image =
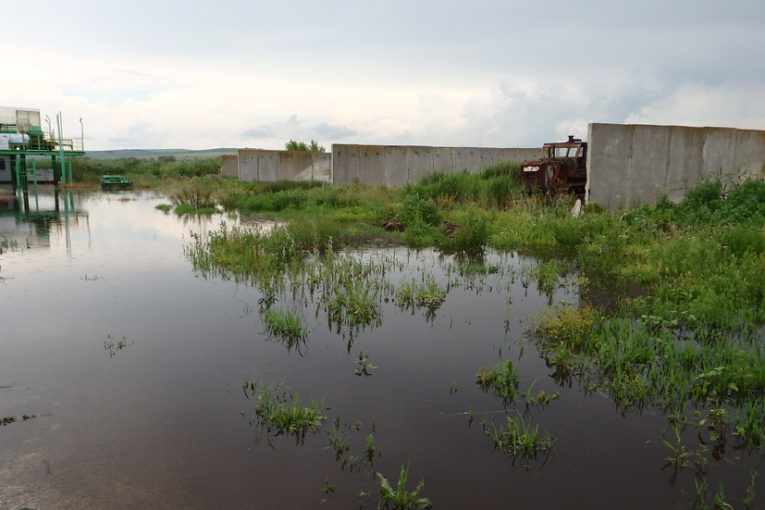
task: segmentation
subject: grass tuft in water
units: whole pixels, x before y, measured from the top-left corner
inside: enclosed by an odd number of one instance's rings
[[[381,472],[376,473],[380,483],[380,492],[381,498],[379,508],[399,510],[422,509],[428,509],[432,507],[432,502],[427,498],[418,497],[420,492],[424,486],[424,481],[420,481],[412,492],[408,492],[406,487],[409,469],[409,463],[406,467],[402,464],[396,487],[394,488]]]
[[[396,296],[396,302],[400,308],[413,311],[417,308],[425,308],[432,313],[436,311],[446,299],[446,290],[439,286],[436,280],[432,275],[428,274],[422,283],[418,284],[414,278],[409,282],[405,282],[397,289]]]
[[[327,306],[328,323],[337,325],[338,329],[345,325],[353,328],[364,326],[375,326],[381,323],[377,300],[378,293],[376,288],[370,282],[362,280],[348,280],[332,288],[332,297]]]
[[[487,434],[492,438],[495,447],[513,456],[520,456],[526,459],[534,458],[538,452],[550,450],[553,444],[553,439],[547,434],[540,434],[538,425],[532,426],[525,421],[521,415],[507,418],[506,426],[501,424],[498,429],[493,423],[491,430],[487,430]]]
[[[289,352],[294,349],[300,353],[302,348],[305,344],[308,334],[307,328],[303,327],[301,317],[293,313],[289,310],[281,310],[270,308],[264,312],[263,319],[267,334],[280,339]]]
[[[263,384],[245,380],[243,384],[243,390],[246,398],[255,402],[255,419],[257,423],[276,435],[288,435],[294,437],[298,443],[302,443],[308,433],[316,431],[326,417],[324,413],[324,404],[322,400],[312,400],[309,406],[303,408],[300,404],[300,395],[292,393],[286,388],[278,384],[272,387]]]
[[[510,359],[504,363],[497,363],[491,370],[481,367],[476,375],[476,383],[484,390],[492,390],[494,394],[502,398],[507,402],[513,401],[516,395],[519,383],[519,378],[516,369]]]

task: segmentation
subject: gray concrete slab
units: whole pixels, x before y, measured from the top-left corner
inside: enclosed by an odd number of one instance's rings
[[[234,177],[238,176],[238,155],[221,155],[221,175],[225,176]]]
[[[680,126],[628,125],[593,123],[588,127],[588,199],[610,209],[616,209],[654,203],[665,195],[674,202],[681,200],[687,189],[696,185],[704,178],[742,179],[748,177],[762,178],[765,171],[765,131],[724,128],[701,128]]]

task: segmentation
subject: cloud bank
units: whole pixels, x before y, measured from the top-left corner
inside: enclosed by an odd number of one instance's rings
[[[349,143],[500,146],[534,146],[572,134],[585,138],[587,122],[621,122],[723,126],[765,129],[765,67],[759,64],[765,41],[765,3],[750,1],[727,3],[706,0],[666,2],[591,1],[581,5],[564,2],[389,2],[377,4],[330,2],[157,2],[138,0],[128,7],[80,1],[62,15],[51,1],[17,6],[19,18],[36,19],[34,38],[24,26],[12,24],[5,43],[8,52],[39,63],[0,77],[3,105],[39,108],[45,113],[64,112],[65,136],[80,136],[79,117],[83,117],[86,149],[254,147],[281,148],[288,139]],[[57,28],[68,27],[63,43]]]

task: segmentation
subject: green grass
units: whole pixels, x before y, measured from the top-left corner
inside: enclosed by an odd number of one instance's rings
[[[520,416],[508,417],[505,425],[496,426],[492,424],[491,430],[486,430],[487,434],[491,437],[495,447],[513,456],[520,456],[527,460],[535,457],[537,453],[550,450],[553,444],[553,439],[547,434],[540,434],[538,425],[533,426],[528,423]]]
[[[255,414],[251,422],[255,421],[275,435],[288,435],[294,437],[298,443],[302,443],[308,433],[316,431],[326,417],[324,413],[324,403],[320,400],[314,400],[306,407],[301,406],[300,396],[279,385],[273,387],[251,381],[245,380],[243,384],[243,389],[246,399],[255,401]]]
[[[272,337],[278,338],[287,349],[289,351],[295,350],[301,354],[308,335],[308,330],[303,326],[301,317],[289,310],[281,310],[270,308],[265,311],[263,316],[263,320],[267,334]]]
[[[189,160],[174,160],[174,158],[141,159],[135,158],[125,158],[109,160],[105,159],[94,159],[87,157],[72,158],[72,176],[75,183],[86,183],[99,184],[101,175],[110,174],[124,175],[140,187],[151,185],[155,186],[163,181],[184,179],[220,173],[220,157]]]
[[[518,389],[519,381],[517,370],[510,359],[503,363],[501,362],[493,366],[491,370],[481,367],[476,375],[476,383],[484,390],[492,390],[494,394],[509,402],[514,400]]]
[[[383,474],[378,472],[377,476],[380,482],[380,501],[379,508],[399,510],[422,509],[427,509],[432,507],[432,502],[427,498],[419,497],[420,492],[424,486],[424,482],[420,481],[413,491],[408,491],[406,487],[409,470],[409,465],[405,466],[402,464],[395,489],[390,483]]]
[[[339,331],[344,326],[354,328],[379,325],[381,321],[378,305],[377,291],[374,285],[366,281],[360,280],[349,280],[336,285],[332,290],[332,296],[327,307],[329,325],[335,324]]]
[[[402,283],[397,290],[395,300],[399,307],[405,310],[411,310],[412,314],[416,308],[425,308],[431,312],[435,312],[445,300],[446,296],[446,290],[440,286],[432,275],[425,275],[423,279],[422,283],[418,284],[414,277],[411,281]]]

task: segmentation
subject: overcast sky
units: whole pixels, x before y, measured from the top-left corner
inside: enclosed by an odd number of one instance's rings
[[[3,71],[0,75],[0,105],[39,108],[43,115],[63,111],[66,137],[79,137],[83,117],[86,149],[243,147],[278,149],[288,140],[316,140],[327,147],[336,143],[535,147],[573,134],[585,138],[588,122],[652,123],[765,129],[765,0],[519,1],[382,1],[136,0],[124,3],[69,0],[65,2],[44,1],[11,3],[3,9],[13,11],[13,22],[3,24]]]

